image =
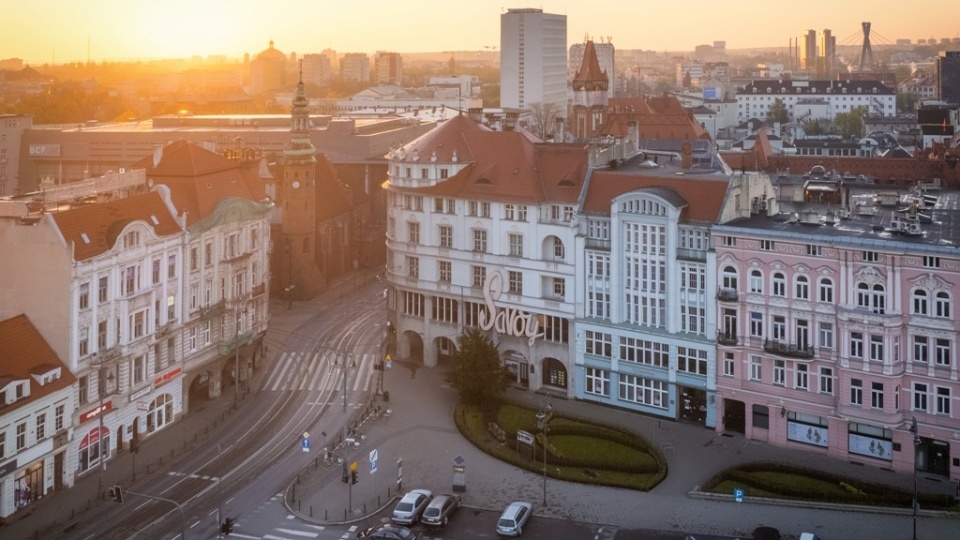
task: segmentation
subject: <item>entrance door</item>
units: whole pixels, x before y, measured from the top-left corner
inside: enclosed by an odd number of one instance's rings
[[[934,440],[928,440],[926,445],[927,453],[928,472],[945,476],[949,475],[949,445],[943,442]]]
[[[704,423],[706,418],[706,391],[701,389],[685,387],[680,387],[681,396],[680,419],[692,422],[700,423]]]
[[[724,401],[724,430],[745,434],[745,404],[741,401],[726,399]]]
[[[53,488],[56,492],[63,488],[64,461],[64,452],[55,453],[54,468],[54,484]]]

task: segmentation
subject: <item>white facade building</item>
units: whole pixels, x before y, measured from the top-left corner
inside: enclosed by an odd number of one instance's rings
[[[501,17],[501,73],[500,106],[504,108],[524,109],[535,103],[555,103],[565,118],[567,110],[567,23],[565,15],[544,13],[542,9],[508,9]]]
[[[742,122],[753,117],[766,118],[769,109],[776,99],[782,100],[786,105],[791,121],[798,117],[797,104],[821,101],[826,103],[828,108],[826,118],[831,119],[838,113],[848,113],[858,108],[866,109],[869,116],[896,116],[896,90],[888,87],[876,80],[862,81],[811,80],[807,81],[795,80],[755,80],[737,92],[737,120]]]

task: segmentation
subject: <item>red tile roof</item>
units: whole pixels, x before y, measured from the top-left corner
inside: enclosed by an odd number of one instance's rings
[[[581,65],[574,78],[572,85],[575,90],[582,88],[590,90],[594,89],[597,83],[604,83],[600,86],[606,86],[609,80],[607,73],[601,69],[597,56],[595,46],[593,40],[588,40],[585,45],[583,59]]]
[[[456,150],[458,161],[463,162],[470,162],[475,160],[464,138],[465,134],[476,132],[490,132],[490,129],[464,115],[458,115],[442,123],[437,127],[411,143],[405,146],[406,155],[404,160],[411,160],[414,156],[418,156],[420,161],[429,163],[435,151],[436,153],[437,161],[441,163],[451,163],[454,150]]]
[[[673,140],[710,139],[709,135],[684,107],[675,96],[666,96],[643,98],[610,98],[604,123],[600,130],[600,134],[622,137],[626,134],[628,124],[636,123],[640,139],[668,139]]]
[[[83,261],[104,253],[113,247],[124,227],[134,221],[142,221],[152,228],[157,235],[161,237],[181,233],[181,228],[160,195],[156,191],[112,201],[92,204],[52,214],[51,215],[66,242],[74,245],[74,261]]]
[[[10,408],[17,408],[30,402],[71,386],[76,381],[75,377],[42,336],[26,315],[22,314],[0,322],[0,389],[13,381],[30,379],[30,396],[5,407],[0,402],[0,415]],[[33,376],[40,376],[59,367],[61,377],[41,386]]]
[[[228,197],[238,197],[260,202],[266,198],[265,187],[260,178],[256,163],[244,163],[231,160],[191,143],[181,140],[164,147],[160,162],[154,168],[152,156],[136,163],[132,166],[145,168],[148,179],[156,183],[169,186],[174,205],[179,213],[186,211],[188,225],[211,215],[222,200]]]
[[[351,199],[352,192],[344,186],[332,164],[324,154],[316,154],[317,163],[315,167],[316,175],[316,218],[319,223],[352,211],[354,205]]]
[[[663,188],[674,192],[686,202],[686,207],[681,211],[680,221],[711,223],[718,223],[729,183],[724,178],[712,179],[685,177],[665,177],[647,176],[610,171],[595,171],[591,177],[583,207],[585,212],[610,215],[611,202],[614,198],[633,191]]]

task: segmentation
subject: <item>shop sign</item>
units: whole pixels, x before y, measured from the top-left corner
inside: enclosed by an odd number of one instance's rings
[[[171,379],[182,372],[182,367],[176,367],[176,368],[167,373],[160,376],[156,377],[154,381],[154,385],[159,385],[169,381]]]
[[[851,433],[849,436],[849,452],[883,460],[892,461],[892,441],[879,439]]]
[[[89,420],[98,418],[99,415],[104,414],[112,410],[112,399],[107,401],[103,402],[103,404],[91,410],[84,413],[80,414],[79,418],[79,422],[82,423],[89,421]]]
[[[495,271],[488,274],[484,283],[483,290],[485,309],[479,312],[479,327],[485,331],[493,330],[502,335],[521,337],[528,337],[528,345],[532,346],[537,338],[543,338],[546,334],[540,331],[538,315],[514,308],[497,308],[495,301],[499,299],[503,290],[503,278],[501,272]]]

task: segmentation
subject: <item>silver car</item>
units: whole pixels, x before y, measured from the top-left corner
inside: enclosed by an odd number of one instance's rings
[[[521,535],[524,526],[532,514],[532,504],[524,501],[517,501],[509,504],[500,517],[497,524],[497,535],[504,536],[516,537]]]
[[[461,496],[454,494],[441,494],[433,498],[422,514],[421,521],[424,525],[444,527],[448,522],[450,517],[458,510],[461,505]]]
[[[421,514],[433,497],[432,492],[424,489],[414,489],[403,496],[399,503],[396,505],[391,518],[394,523],[405,525],[412,525],[417,522]]]

